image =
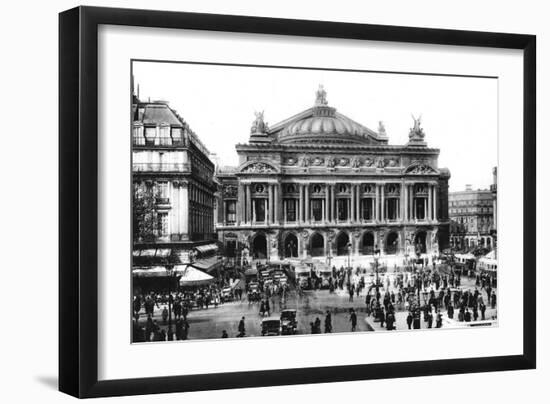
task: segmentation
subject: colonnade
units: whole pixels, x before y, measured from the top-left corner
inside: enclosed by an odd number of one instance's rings
[[[433,221],[437,220],[438,195],[437,182],[418,182],[406,181],[396,182],[352,183],[282,182],[241,182],[238,186],[236,224],[243,225],[262,224],[267,225],[300,224],[338,224],[343,223],[358,224],[368,222],[375,223]],[[292,193],[282,193],[290,183],[294,188]],[[253,186],[262,185],[262,192],[255,192]],[[392,192],[388,192],[388,185],[394,185]]]

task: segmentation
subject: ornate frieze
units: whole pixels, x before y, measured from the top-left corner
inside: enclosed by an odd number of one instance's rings
[[[256,162],[249,165],[248,165],[241,170],[242,173],[262,173],[260,174],[269,173],[276,173],[277,171],[274,167],[266,163],[260,162]]]
[[[408,174],[425,175],[436,174],[440,173],[437,170],[428,164],[424,163],[417,163],[411,165],[405,169],[405,173]]]

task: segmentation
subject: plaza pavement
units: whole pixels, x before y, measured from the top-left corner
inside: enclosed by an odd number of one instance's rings
[[[366,291],[362,292],[359,297],[355,296],[353,301],[349,301],[349,296],[345,290],[336,290],[333,294],[326,290],[304,291],[301,297],[295,291],[291,291],[284,305],[277,295],[270,300],[271,310],[270,316],[279,317],[282,309],[297,309],[297,334],[311,334],[310,323],[315,321],[318,316],[321,321],[321,331],[324,332],[325,315],[327,310],[331,311],[333,332],[351,332],[351,327],[349,310],[353,308],[357,314],[357,332],[364,331],[389,332],[371,317],[366,316],[365,303]],[[220,338],[224,329],[230,337],[235,337],[238,333],[238,325],[241,317],[245,317],[246,336],[261,336],[261,318],[259,311],[259,303],[250,304],[244,296],[242,301],[229,302],[216,307],[212,305],[207,309],[193,309],[189,311],[187,319],[190,327],[188,337],[190,339]],[[443,328],[449,328],[464,327],[468,324],[455,321],[459,311],[455,310],[455,320],[447,319],[446,311],[442,311],[443,317]],[[408,330],[406,322],[407,311],[397,311],[396,316],[396,330]],[[167,324],[163,323],[161,316],[162,305],[160,309],[155,308],[154,318],[162,328],[167,329]],[[474,290],[475,286],[474,281],[463,278],[462,287]],[[496,315],[496,309],[487,308],[486,319],[490,319]],[[145,325],[146,318],[142,309],[140,320],[140,325]],[[427,323],[421,320],[421,329],[427,329]],[[485,303],[487,303],[486,293],[482,291]],[[382,296],[386,290],[381,289]],[[435,329],[435,319],[432,328]]]

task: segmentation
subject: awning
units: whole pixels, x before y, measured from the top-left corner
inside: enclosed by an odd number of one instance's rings
[[[218,246],[215,244],[208,244],[206,245],[198,246],[194,247],[199,253],[204,254],[216,252],[218,250]]]
[[[461,259],[471,260],[475,260],[476,257],[472,254],[470,253],[466,253],[468,254],[455,254],[455,257]]]
[[[222,265],[222,260],[217,257],[218,256],[214,256],[212,257],[195,260],[191,265],[194,267],[204,271],[209,272],[213,270]]]
[[[171,255],[171,249],[167,248],[160,248],[156,249],[155,248],[151,249],[141,249],[133,250],[133,256],[136,257],[154,257],[165,258]]]
[[[168,276],[168,272],[164,266],[155,266],[157,267],[152,267],[148,268],[142,267],[134,268],[132,271],[132,275],[136,277],[166,277]]]
[[[196,285],[208,283],[215,279],[211,276],[189,265],[181,265],[174,268],[181,276],[179,281],[180,285]]]

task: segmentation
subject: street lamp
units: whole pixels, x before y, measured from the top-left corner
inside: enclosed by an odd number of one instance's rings
[[[348,250],[348,269],[351,269],[351,261],[352,243],[350,242],[348,242],[347,246],[346,246]]]
[[[380,254],[381,252],[379,247],[377,246],[374,251],[375,257],[374,256],[375,266],[376,282],[376,286],[380,285],[379,284],[379,268],[378,270]]]
[[[166,269],[168,276],[168,292],[169,290],[168,299],[168,341],[173,341],[172,320],[172,284],[176,271],[174,271],[174,266],[175,265],[171,264],[166,265]]]

